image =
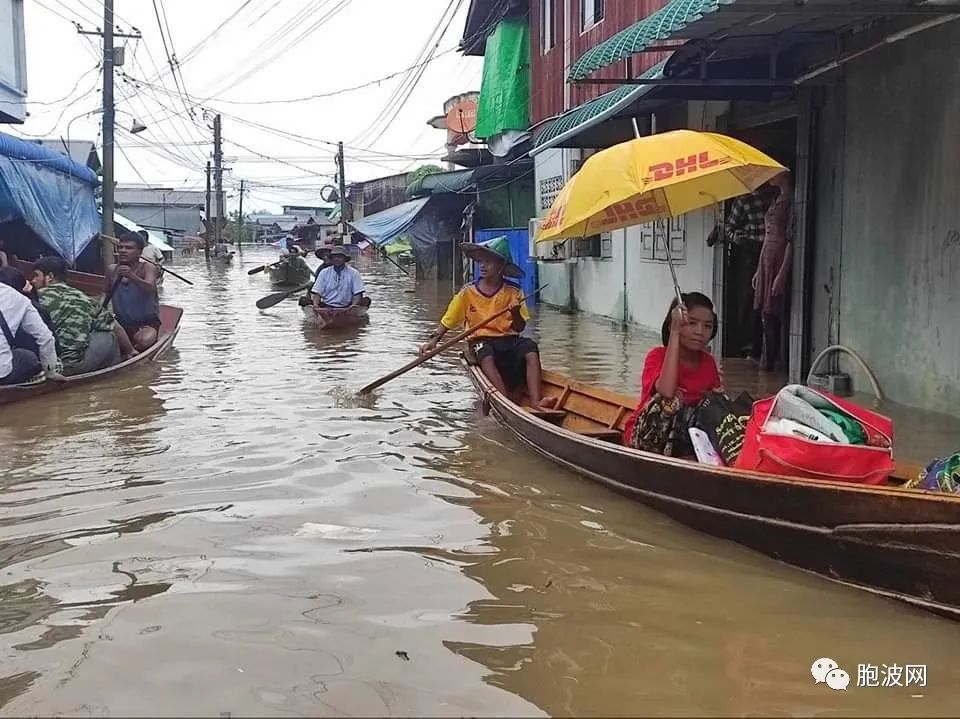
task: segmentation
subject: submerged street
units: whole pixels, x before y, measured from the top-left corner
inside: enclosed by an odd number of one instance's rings
[[[418,285],[387,263],[358,260],[373,302],[368,326],[326,334],[307,325],[294,299],[260,313],[253,302],[272,291],[264,275],[248,276],[246,270],[275,258],[276,251],[250,249],[230,267],[207,266],[202,257],[179,258],[172,268],[197,282],[190,288],[167,276],[161,298],[186,311],[175,346],[160,362],[101,383],[4,408],[0,437],[6,459],[0,494],[0,631],[2,638],[1,714],[272,716],[447,715],[953,715],[956,710],[958,624],[800,571],[744,549],[695,532],[540,457],[479,412],[476,396],[454,353],[443,355],[361,399],[356,389],[410,360],[452,295],[449,283]],[[546,368],[637,394],[640,364],[657,336],[543,308],[533,319]],[[856,680],[857,665],[926,665],[926,687],[859,687],[843,693],[814,684],[809,667],[819,657],[831,657]]]

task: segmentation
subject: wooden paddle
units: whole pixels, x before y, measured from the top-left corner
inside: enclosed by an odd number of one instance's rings
[[[498,318],[512,311],[515,307],[520,305],[530,297],[537,294],[549,285],[544,284],[529,295],[523,296],[517,305],[513,305],[489,317],[475,326],[457,335],[452,339],[427,352],[395,371],[376,380],[360,389],[358,394],[366,394],[422,364],[428,360],[450,348],[459,342],[469,337]]]
[[[263,297],[256,301],[257,308],[263,310],[278,304],[289,297],[312,287],[314,283],[314,279],[308,283],[290,290],[277,292]]]
[[[248,275],[252,275],[260,273],[270,268],[278,266],[280,262],[269,264],[261,266],[248,270]]]
[[[187,284],[192,286],[194,283],[173,271],[173,270],[147,258],[141,256],[141,260],[155,266],[163,273],[167,273]],[[102,236],[112,241],[115,246],[120,242],[117,238],[107,235]]]

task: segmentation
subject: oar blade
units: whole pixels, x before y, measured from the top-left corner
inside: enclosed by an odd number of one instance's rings
[[[256,303],[257,308],[263,310],[275,306],[289,297],[306,290],[311,287],[313,283],[312,282],[290,290],[277,292],[260,298]]]
[[[264,266],[259,266],[252,269],[248,271],[247,275],[254,275],[262,272],[266,270],[267,265],[262,265]]]
[[[275,306],[289,297],[291,293],[285,292],[277,292],[259,299],[256,303],[257,309],[266,309]]]

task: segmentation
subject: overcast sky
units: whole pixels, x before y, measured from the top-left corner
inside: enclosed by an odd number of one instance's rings
[[[162,21],[169,25],[168,50],[179,60],[186,100],[181,96],[172,76],[152,0],[115,0],[116,23],[126,32],[136,26],[144,39],[116,41],[126,45],[126,64],[116,72],[117,127],[129,128],[134,118],[148,128],[136,136],[117,129],[116,181],[201,189],[204,185],[204,165],[212,151],[212,116],[201,108],[222,113],[228,206],[235,209],[240,178],[250,185],[244,209],[278,209],[282,203],[316,204],[320,187],[333,181],[335,147],[325,143],[341,140],[347,144],[347,180],[366,179],[409,169],[428,162],[415,156],[441,157],[445,133],[425,124],[451,95],[479,89],[483,59],[464,57],[454,49],[462,33],[468,1],[454,0],[156,0]],[[92,30],[103,26],[101,0],[29,0],[25,3],[29,115],[25,125],[2,128],[20,136],[95,139],[100,147],[100,37],[79,35],[72,22]],[[361,89],[310,100],[283,103],[275,101],[336,92],[406,70],[432,48],[451,15],[453,19],[438,43],[436,60],[425,66],[422,77],[402,108],[392,97],[408,76],[404,74]],[[144,82],[134,85],[120,73]]]

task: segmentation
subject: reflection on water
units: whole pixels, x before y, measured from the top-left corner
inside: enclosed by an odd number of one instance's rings
[[[799,572],[730,544],[702,536],[541,459],[478,411],[476,399],[454,356],[441,357],[361,398],[355,389],[408,361],[440,313],[450,291],[437,285],[418,288],[392,267],[361,267],[373,296],[370,325],[331,333],[308,326],[294,300],[259,313],[253,301],[272,290],[263,276],[244,272],[272,255],[246,251],[245,266],[207,268],[198,257],[177,267],[197,283],[188,289],[168,277],[163,298],[187,309],[176,348],[159,363],[94,386],[3,409],[0,435],[5,460],[0,484],[0,634],[4,640],[0,711],[7,714],[255,714],[324,715],[949,714],[955,713],[957,625]],[[546,366],[635,393],[642,354],[656,337],[545,310],[536,318]],[[855,676],[857,663],[926,663],[930,673],[925,690],[851,688],[845,694],[812,684],[810,663],[831,656]]]

